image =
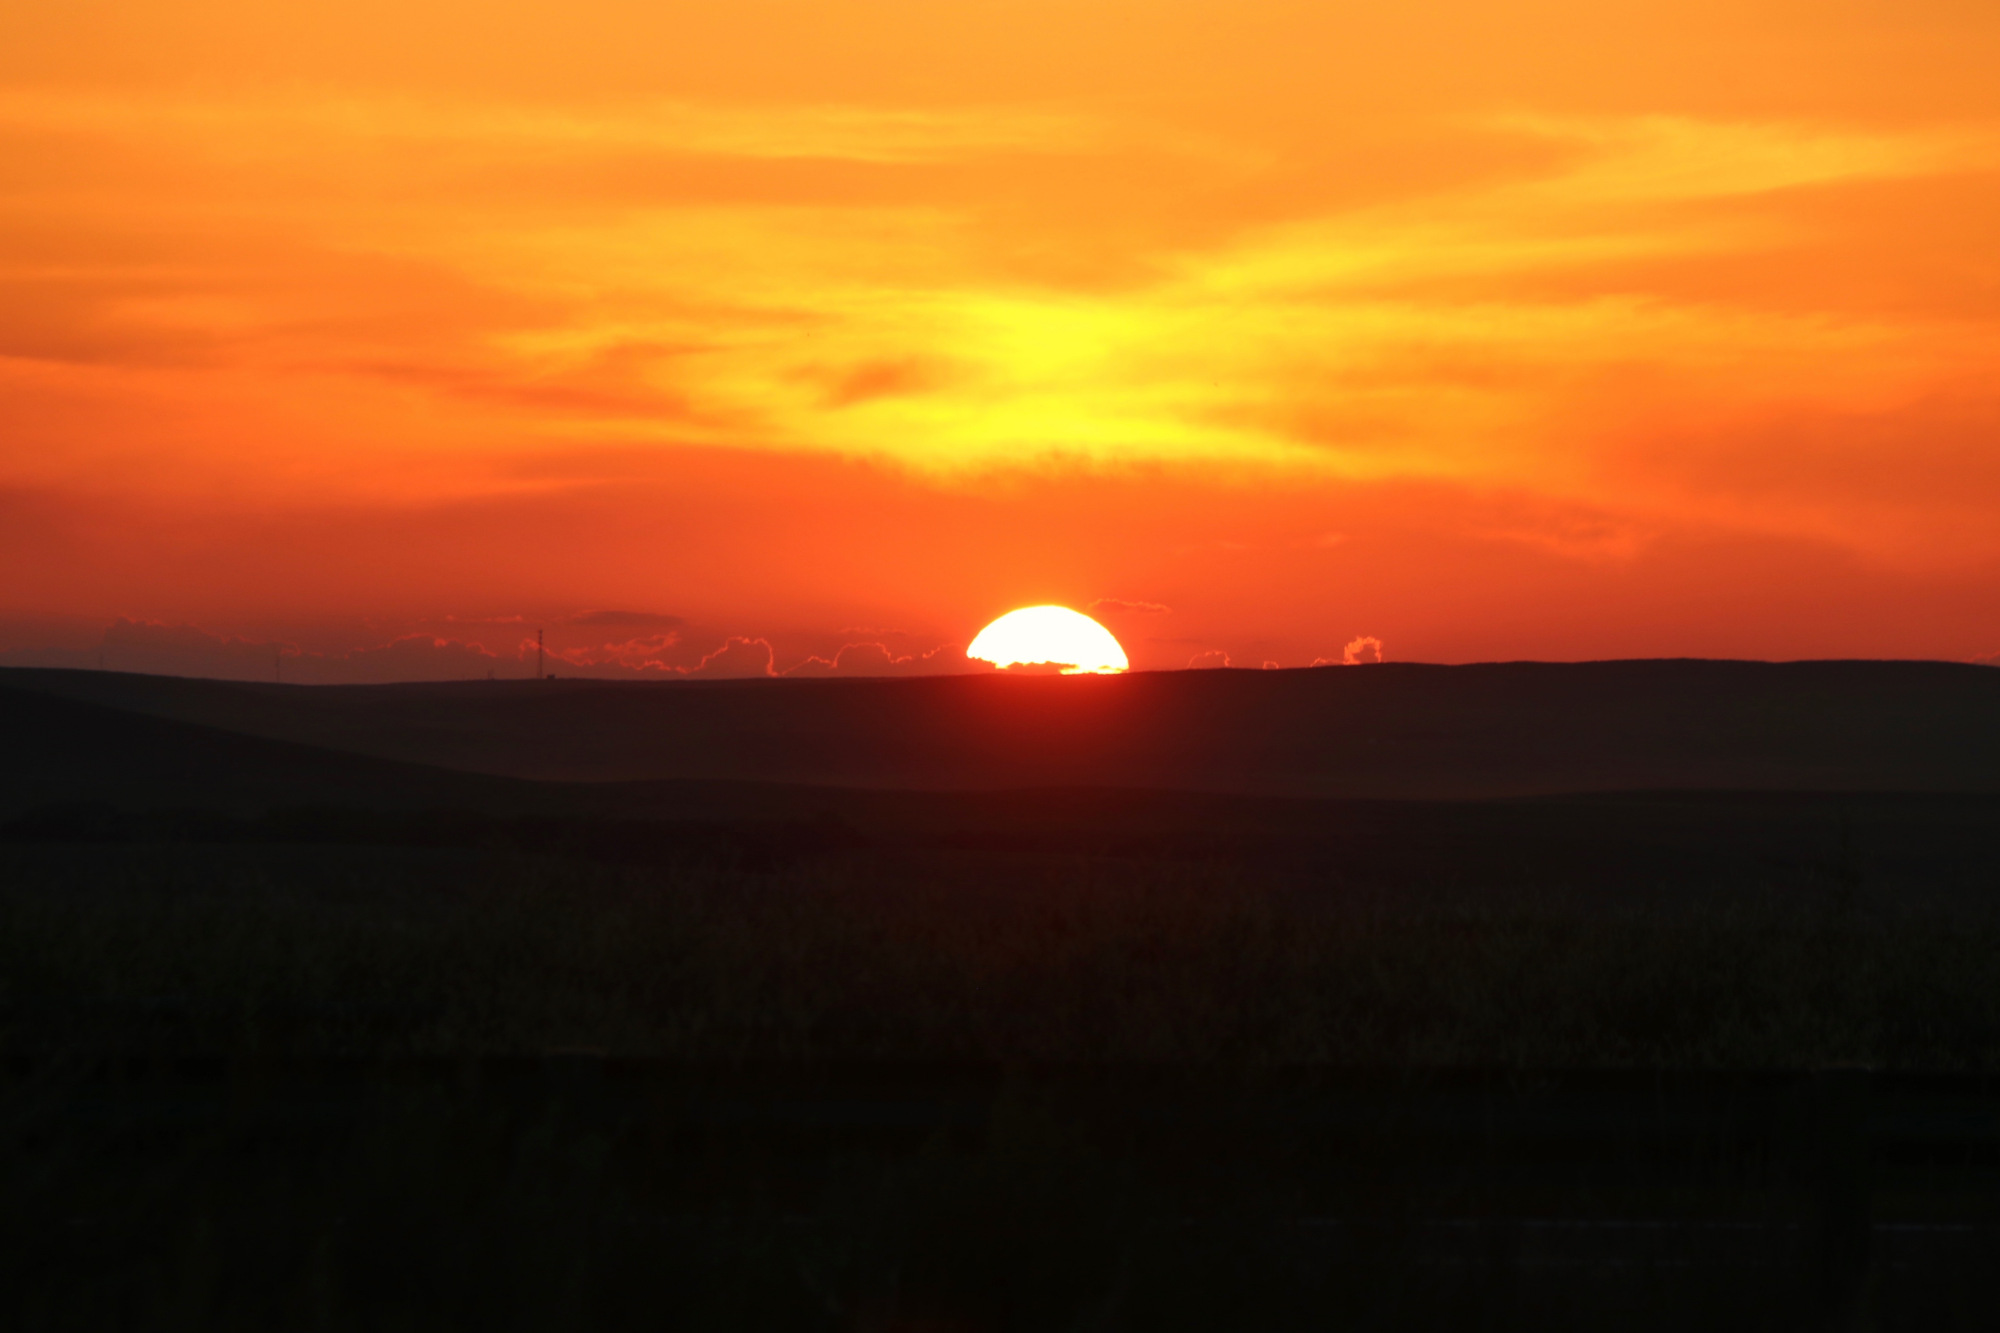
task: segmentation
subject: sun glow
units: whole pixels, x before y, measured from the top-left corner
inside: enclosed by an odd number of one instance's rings
[[[1011,666],[1060,664],[1063,674],[1124,672],[1129,666],[1128,658],[1115,638],[1094,619],[1062,606],[1046,605],[1018,609],[1002,616],[983,628],[967,649],[967,657],[988,661],[1003,669]]]

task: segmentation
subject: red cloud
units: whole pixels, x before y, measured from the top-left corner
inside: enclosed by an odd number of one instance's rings
[[[813,655],[784,673],[788,676],[887,676],[966,673],[991,670],[990,664],[967,658],[959,645],[942,645],[921,654],[898,655],[888,645],[878,642],[857,642],[844,645],[831,660]]]
[[[1163,604],[1141,601],[1128,601],[1116,598],[1101,598],[1090,603],[1088,609],[1093,615],[1102,614],[1164,614],[1171,613],[1172,608]]]
[[[1381,639],[1371,636],[1358,636],[1347,644],[1339,661],[1327,658],[1315,658],[1313,666],[1377,664],[1385,660]]]
[[[1212,669],[1227,668],[1231,665],[1229,654],[1220,650],[1212,650],[1194,655],[1188,662],[1188,669]]]
[[[1346,645],[1343,655],[1343,660],[1346,665],[1377,664],[1384,660],[1382,640],[1371,636],[1359,636]]]
[[[824,400],[829,407],[841,408],[882,398],[923,394],[943,386],[951,378],[948,368],[936,361],[908,358],[897,360],[879,360],[862,363],[830,376]]]
[[[288,683],[379,683],[482,678],[490,674],[517,676],[532,658],[532,640],[526,644],[526,654],[501,655],[474,643],[427,634],[413,634],[340,653],[305,652],[290,644],[218,635],[195,626],[119,618],[106,628],[99,647],[72,653],[73,664],[126,672],[247,680],[270,680],[277,676]]]
[[[686,671],[686,675],[713,678],[745,678],[773,676],[773,648],[767,640],[731,636],[717,649],[703,658],[698,666]]]

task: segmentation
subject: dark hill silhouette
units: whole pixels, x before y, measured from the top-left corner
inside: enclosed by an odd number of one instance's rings
[[[1315,797],[1472,798],[1655,789],[2000,793],[2000,670],[1942,663],[1639,661],[1439,667],[1404,664],[1271,672],[1176,672],[1093,678],[995,677],[694,682],[477,682],[355,687],[299,687],[71,671],[0,671],[0,686],[248,736],[474,774],[567,782],[718,781],[937,791],[1041,787],[1116,787]]]
[[[1330,880],[1423,887],[1458,883],[1595,886],[1670,883],[1681,891],[1771,880],[1808,886],[1842,883],[1858,853],[1872,883],[1918,885],[1929,894],[1988,891],[2000,856],[2000,800],[1992,796],[1704,791],[1473,801],[1296,796],[1100,787],[920,791],[700,779],[570,784],[467,773],[230,732],[38,692],[0,687],[0,748],[33,761],[0,770],[0,842],[359,843],[388,846],[512,847],[613,861],[671,861],[688,855],[773,859],[860,847],[1000,855],[1194,859]],[[142,689],[165,682],[178,697],[215,702],[205,683],[136,680]]]
[[[0,688],[0,747],[15,760],[0,770],[0,814],[83,801],[140,809],[174,808],[256,812],[278,805],[407,809],[465,809],[500,813],[539,808],[548,802],[536,784],[476,774],[465,774],[236,733],[25,690]]]

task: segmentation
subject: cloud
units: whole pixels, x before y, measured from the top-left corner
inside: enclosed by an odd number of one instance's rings
[[[1978,665],[2000,667],[2000,654],[1971,659],[1971,664]]]
[[[1384,659],[1381,640],[1371,636],[1359,636],[1346,645],[1341,659],[1315,658],[1311,666],[1349,666],[1381,663]]]
[[[1281,670],[1280,663],[1270,660],[1263,660],[1261,669],[1266,670]]]
[[[383,683],[475,679],[487,676],[520,675],[525,662],[520,653],[508,657],[472,643],[425,634],[411,634],[392,639],[389,643],[336,655],[302,654],[285,663],[286,679],[306,683]]]
[[[97,646],[42,650],[19,647],[0,658],[8,664],[86,667],[131,673],[293,683],[386,683],[404,681],[474,679],[489,675],[520,676],[533,658],[494,652],[477,644],[425,634],[405,635],[380,644],[338,653],[307,652],[288,642],[216,634],[196,626],[120,617],[105,629]]]
[[[1654,526],[1624,518],[1596,513],[1560,512],[1553,506],[1535,506],[1545,512],[1523,516],[1519,523],[1483,529],[1477,534],[1494,540],[1514,542],[1570,560],[1606,562],[1628,562],[1639,556],[1660,534]]]
[[[1188,669],[1213,669],[1226,668],[1231,665],[1229,654],[1220,650],[1213,650],[1195,654],[1187,663]]]
[[[23,645],[0,650],[0,667],[83,669],[94,669],[100,665],[97,650],[53,645]]]
[[[121,618],[105,628],[96,644],[22,645],[0,653],[0,665],[70,667],[135,673],[298,684],[346,684],[532,677],[537,648],[531,636],[499,647],[430,633],[406,633],[383,642],[330,652],[308,651],[287,641],[222,635],[193,625]],[[614,677],[699,671],[660,659],[677,636],[667,633],[592,649],[547,649],[545,668],[567,675]],[[736,659],[715,663],[722,649],[703,664],[716,663],[707,675],[731,671]]]
[[[278,671],[278,661],[287,645],[212,634],[196,627],[120,617],[105,629],[99,658],[106,669],[147,674],[201,676],[229,679],[273,680]]]
[[[1131,601],[1115,598],[1101,598],[1089,604],[1088,610],[1092,615],[1109,614],[1170,614],[1172,608],[1163,604],[1143,601]]]
[[[639,636],[617,643],[608,643],[597,647],[549,648],[548,654],[574,671],[600,675],[619,675],[626,671],[683,673],[689,668],[684,664],[667,660],[670,650],[681,644],[681,635],[670,631],[653,635]],[[524,651],[533,651],[533,641],[525,641]],[[684,649],[680,656],[687,657]]]
[[[94,667],[160,677],[214,677],[228,681],[271,681],[281,654],[297,654],[290,644],[218,634],[191,625],[118,617],[107,625],[97,645],[59,654],[69,660],[49,660],[50,667]],[[38,652],[28,648],[7,654],[11,664],[33,664]]]
[[[944,386],[951,378],[942,363],[918,358],[867,361],[833,374],[823,376],[827,384],[823,401],[827,407],[843,408],[885,398],[919,395]]]
[[[900,655],[882,642],[852,642],[843,646],[832,659],[812,656],[782,674],[789,676],[893,676],[963,674],[991,671],[991,663],[965,657],[962,646],[954,644],[940,645],[926,652]]]
[[[495,645],[421,631],[341,650],[312,652],[287,641],[220,634],[189,624],[122,618],[100,631],[86,625],[36,626],[35,637],[0,648],[0,666],[67,668],[294,684],[342,684],[534,677],[538,645],[530,633]],[[543,670],[571,678],[757,678],[778,676],[900,676],[990,673],[993,665],[966,657],[961,644],[942,644],[920,652],[901,652],[879,640],[848,642],[830,658],[811,656],[782,674],[775,669],[775,647],[768,638],[728,635],[705,655],[680,631],[668,629],[600,645],[544,646]],[[657,613],[589,612],[591,626],[678,622],[680,618]],[[582,624],[581,615],[557,623]]]
[[[379,146],[385,134],[435,151],[466,146],[484,153],[601,150],[768,160],[826,159],[881,164],[932,164],[1006,151],[1081,152],[1099,149],[1113,138],[1112,124],[1080,112],[998,105],[969,108],[888,107],[821,102],[801,106],[716,104],[697,101],[655,101],[620,110],[567,107],[537,108],[516,103],[299,94],[246,99],[132,97],[23,92],[0,97],[0,126],[155,141],[229,136],[245,150],[276,155],[303,141],[329,152],[356,141]]]
[[[703,658],[698,666],[686,671],[688,676],[711,678],[744,678],[775,676],[772,646],[767,640],[730,636],[723,645]]]

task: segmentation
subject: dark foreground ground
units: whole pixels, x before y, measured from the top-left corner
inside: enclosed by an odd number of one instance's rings
[[[10,1066],[0,1258],[12,1328],[933,1328],[1392,1329],[1985,1328],[2000,1293],[2000,1147],[1989,1080],[1850,1073],[1773,1076],[1290,1073],[1237,1083],[1160,1067],[995,1070],[986,1066],[637,1063],[570,1054],[518,1061],[202,1061]]]
[[[1091,788],[897,791],[682,778],[587,785],[460,771],[70,697],[0,689],[0,740],[32,756],[0,789],[0,1325],[25,1328],[1985,1328],[2000,1293],[2000,800],[1887,732],[1863,740],[1933,765],[1930,790],[1680,790],[1426,800]],[[1870,684],[1878,714],[1920,707]]]

